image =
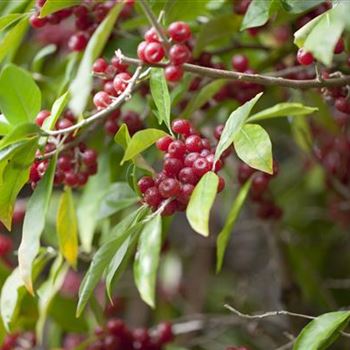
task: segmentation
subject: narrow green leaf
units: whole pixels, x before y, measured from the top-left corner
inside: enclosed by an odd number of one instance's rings
[[[268,20],[269,18],[272,1],[270,0],[253,0],[250,4],[246,13],[244,17],[243,22],[240,30],[244,30],[248,28],[257,27],[264,25]]]
[[[71,188],[67,187],[61,196],[58,209],[57,218],[56,224],[59,244],[60,251],[67,261],[71,266],[75,267],[76,265],[78,254],[78,242],[77,219],[74,204]]]
[[[225,124],[221,137],[216,149],[215,156],[215,162],[219,159],[221,155],[233,142],[234,138],[246,121],[252,109],[256,103],[262,95],[262,93],[259,93],[252,99],[236,109],[236,110],[232,112]]]
[[[236,135],[234,139],[234,144],[235,150],[237,155],[240,159],[251,167],[258,170],[271,174],[273,173],[273,167],[272,146],[270,138],[268,134],[260,125],[254,124],[245,124]]]
[[[61,115],[65,108],[69,100],[70,96],[70,94],[68,90],[67,92],[58,98],[53,104],[51,111],[51,115],[44,121],[43,128],[45,130],[52,130],[55,126],[56,123],[58,119]]]
[[[118,131],[114,137],[114,141],[118,144],[125,150],[127,147],[131,139],[127,126],[124,122],[120,127]]]
[[[12,13],[10,14],[9,14],[0,18],[0,31],[1,31],[5,29],[11,25],[15,23],[26,15],[22,14],[23,13]]]
[[[160,213],[147,222],[142,231],[140,237],[136,256],[134,264],[134,278],[141,297],[148,305],[154,308],[155,304],[155,293],[157,273],[160,257],[162,234],[162,226]]]
[[[322,19],[322,15],[321,15],[314,18],[310,21],[307,23],[297,31],[294,34],[294,42],[299,48],[303,47],[305,42],[307,38],[314,28],[319,22]]]
[[[204,236],[209,236],[209,219],[210,211],[215,199],[217,193],[218,185],[218,176],[213,172],[208,172],[203,176],[194,189],[187,207],[186,211],[186,215],[190,225],[194,231]]]
[[[302,331],[299,335],[293,347],[293,350],[324,350],[328,348],[338,337],[341,331],[345,328],[349,321],[350,317],[350,311],[337,311],[324,314],[316,318],[309,323]]]
[[[302,103],[286,102],[284,103],[280,103],[270,108],[268,108],[255,114],[254,114],[247,119],[247,122],[258,121],[274,118],[281,117],[298,116],[311,114],[319,110],[315,107],[304,106]]]
[[[31,76],[27,71],[12,64],[8,64],[3,70],[0,76],[0,108],[9,123],[14,125],[27,122],[32,122],[39,111],[41,107],[41,93],[33,78]]]
[[[207,103],[227,82],[226,80],[222,79],[218,80],[216,80],[204,86],[194,98],[190,100],[183,112],[181,114],[180,118],[186,118],[190,117],[193,113]]]
[[[151,68],[150,85],[150,89],[153,99],[158,111],[159,121],[160,125],[163,121],[170,131],[170,125],[171,103],[170,96],[168,88],[163,69],[157,68]]]
[[[159,139],[164,136],[169,135],[162,130],[149,128],[149,129],[142,130],[135,133],[131,139],[125,151],[125,153],[121,163],[132,159],[139,154],[148,148],[153,144]]]
[[[217,260],[216,271],[218,272],[221,270],[223,262],[225,251],[231,234],[241,209],[246,199],[250,189],[251,181],[247,181],[240,190],[232,205],[232,206],[226,220],[225,224],[223,228],[220,232],[217,239]]]
[[[281,2],[285,10],[292,13],[300,13],[308,10],[322,3],[324,3],[324,0],[312,0],[304,1],[286,0],[282,0]]]
[[[92,66],[95,60],[100,56],[109,37],[113,30],[114,26],[119,14],[125,3],[119,2],[111,9],[106,17],[93,34],[86,48],[76,76],[70,86],[70,90],[72,98],[70,102],[70,107],[75,115],[81,115],[85,109],[91,91],[93,78],[91,72]]]
[[[26,287],[31,294],[33,294],[32,273],[33,262],[39,251],[40,247],[40,238],[45,226],[46,216],[52,191],[54,176],[56,165],[56,157],[51,159],[45,174],[37,186],[29,200],[28,203],[23,225],[22,240],[18,251],[19,271]]]
[[[36,72],[40,72],[42,68],[44,62],[46,58],[56,52],[58,47],[54,44],[50,44],[44,47],[40,50],[38,52],[33,59],[32,66],[32,71]]]
[[[62,9],[71,7],[77,5],[78,5],[82,2],[79,0],[59,0],[61,1],[53,0],[47,0],[42,8],[41,7],[40,16],[43,17],[48,16],[48,15],[58,11]]]
[[[40,128],[36,125],[31,123],[27,123],[19,125],[12,129],[10,133],[0,140],[0,149],[2,149],[16,142],[21,141],[27,141],[34,138],[39,137]]]

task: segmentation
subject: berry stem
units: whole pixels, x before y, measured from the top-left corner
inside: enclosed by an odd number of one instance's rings
[[[336,87],[345,86],[350,84],[350,76],[346,75],[342,77],[329,79],[320,81],[316,79],[298,80],[287,79],[268,75],[256,74],[250,74],[231,71],[205,67],[187,63],[183,64],[183,70],[200,76],[205,76],[216,79],[222,79],[235,80],[254,83],[267,86],[275,86],[298,89],[320,88],[325,87],[331,88]],[[142,61],[138,59],[129,57],[121,56],[122,62],[133,65],[139,65]],[[145,65],[163,68],[167,67],[169,63],[163,62],[158,62],[160,63],[150,64],[146,63]]]

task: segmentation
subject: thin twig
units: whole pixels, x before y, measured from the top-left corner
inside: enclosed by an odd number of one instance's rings
[[[187,63],[183,65],[183,70],[201,76],[205,76],[216,79],[225,79],[245,82],[249,82],[267,86],[275,86],[299,89],[318,88],[327,87],[329,88],[343,86],[350,84],[350,77],[349,75],[337,78],[333,78],[321,81],[316,80],[318,79],[298,80],[287,79],[280,77],[276,77],[267,75],[255,74],[250,74],[231,71],[205,67]],[[134,65],[138,65],[143,62],[139,59],[121,56],[122,61],[128,64]],[[164,62],[160,62],[155,64],[151,64],[145,63],[145,65],[163,68],[167,67],[168,63]]]

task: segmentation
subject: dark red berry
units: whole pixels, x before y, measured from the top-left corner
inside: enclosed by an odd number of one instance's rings
[[[40,28],[46,25],[47,21],[47,18],[45,17],[41,18],[40,19],[39,14],[33,14],[30,18],[29,20],[32,27],[35,28]]]
[[[162,322],[157,326],[156,333],[156,337],[157,337],[160,344],[163,345],[172,341],[174,337],[173,331],[172,330],[172,326],[170,322]]]
[[[85,150],[82,156],[82,159],[85,165],[90,166],[94,165],[96,163],[97,159],[97,154],[95,150],[91,149],[86,149],[88,150]]]
[[[57,163],[57,168],[62,171],[67,171],[71,169],[72,167],[72,160],[70,156],[68,155],[62,155],[58,158]]]
[[[187,46],[183,44],[175,44],[170,48],[169,53],[169,58],[172,64],[177,65],[181,65],[189,61],[191,57],[191,52]]]
[[[87,45],[88,41],[88,36],[84,33],[86,32],[80,32],[71,36],[68,42],[68,46],[70,50],[75,51],[81,51],[85,49]]]
[[[141,192],[141,193],[145,193],[147,189],[154,186],[154,180],[149,176],[143,176],[138,182],[138,186]]]
[[[77,185],[79,186],[83,186],[87,183],[89,176],[89,174],[85,172],[81,172],[77,174],[78,181]]]
[[[336,109],[340,111],[341,112],[345,113],[349,113],[350,111],[350,103],[347,98],[342,97],[338,97],[335,101],[335,105]]]
[[[114,89],[116,90],[117,94],[118,95],[119,95],[125,90],[128,85],[128,83],[131,78],[130,74],[126,72],[123,72],[116,75],[113,81]]]
[[[220,139],[224,128],[224,124],[222,124],[218,125],[215,129],[214,133],[214,137],[218,140]]]
[[[248,59],[245,55],[237,54],[232,57],[232,65],[233,69],[239,72],[245,72],[249,67],[249,63]]]
[[[177,202],[176,200],[172,200],[172,201],[166,204],[161,213],[162,216],[170,216],[174,214],[176,212],[177,208]]]
[[[184,161],[184,165],[187,167],[192,167],[195,160],[199,158],[200,156],[200,154],[196,152],[192,152],[188,154],[185,157]]]
[[[157,207],[160,203],[162,199],[162,198],[157,187],[149,187],[144,194],[144,200],[146,204],[152,207]]]
[[[334,49],[334,53],[337,54],[339,54],[343,52],[345,48],[344,42],[343,38],[339,38],[339,40],[338,40]]]
[[[168,158],[164,160],[163,169],[164,173],[168,176],[176,176],[183,167],[183,163],[180,159],[176,158]]]
[[[93,102],[98,109],[104,109],[108,107],[112,102],[112,100],[110,96],[104,91],[99,91],[94,95]]]
[[[242,184],[244,183],[254,174],[255,170],[246,164],[245,163],[241,163],[239,164],[238,173],[238,180],[240,184]]]
[[[145,33],[144,38],[147,43],[154,42],[159,42],[159,38],[157,32],[153,26],[152,28],[151,28]]]
[[[61,119],[57,122],[56,127],[57,130],[61,130],[66,129],[72,126],[73,126],[73,122],[70,120],[66,118],[62,118],[64,119]]]
[[[181,192],[179,196],[178,195],[178,200],[182,203],[187,204],[189,200],[194,189],[194,186],[191,184],[186,183],[182,185]]]
[[[105,59],[101,58],[100,58],[96,60],[93,65],[92,70],[95,73],[104,73],[106,70],[108,66],[108,64]]]
[[[46,119],[51,115],[51,112],[47,110],[43,110],[39,112],[36,117],[35,122],[37,125],[41,127]]]
[[[113,119],[107,119],[106,124],[105,122],[104,128],[107,134],[114,136],[117,132],[119,128],[117,121]]]
[[[302,48],[300,48],[297,53],[297,61],[302,65],[307,65],[305,66],[312,64],[314,60],[312,53],[306,51]]]
[[[114,88],[113,81],[106,81],[104,84],[103,88],[104,92],[106,92],[108,95],[116,97],[117,95],[117,93],[115,89]]]
[[[64,182],[67,186],[74,187],[78,185],[78,175],[73,171],[69,171],[65,173],[65,177]]]
[[[172,122],[171,127],[173,131],[173,132],[181,134],[186,136],[189,135],[190,131],[191,125],[189,121],[184,119],[177,119]]]
[[[175,158],[179,158],[181,159],[184,155],[186,151],[186,147],[184,143],[180,140],[175,140],[171,142],[168,147],[168,152],[170,156]]]
[[[152,63],[156,63],[161,61],[164,58],[165,52],[163,47],[162,44],[161,44],[157,42],[150,42],[152,43],[147,43],[147,44],[144,49],[144,55],[146,62]]]
[[[127,125],[129,132],[132,135],[143,128],[144,126],[139,114],[137,112],[131,111],[127,111],[122,118],[124,123]]]
[[[192,136],[187,137],[185,141],[186,149],[190,152],[199,152],[203,149],[202,140],[200,136],[194,135],[190,135]]]
[[[170,24],[168,28],[168,33],[171,39],[176,42],[184,42],[190,39],[191,37],[191,31],[190,26],[186,23],[181,21],[177,21]]]
[[[218,188],[218,193],[219,193],[223,190],[225,186],[225,182],[224,177],[223,179],[220,175],[219,177]]]
[[[251,190],[254,195],[259,195],[266,191],[268,187],[270,179],[269,177],[262,173],[259,173],[253,178]]]
[[[168,150],[169,145],[174,141],[172,137],[168,136],[165,136],[161,138],[156,142],[156,146],[160,151],[167,152]]]
[[[179,81],[182,77],[184,73],[184,72],[181,66],[169,65],[165,68],[164,73],[167,81],[174,82]]]
[[[192,167],[183,167],[178,174],[178,177],[181,182],[194,185],[197,184],[198,180],[198,176],[195,173]]]
[[[160,183],[158,188],[159,192],[163,198],[166,198],[175,197],[180,193],[181,189],[179,182],[176,179],[170,178],[164,180]]]
[[[208,162],[205,158],[199,158],[193,162],[193,169],[196,175],[200,177],[201,177],[206,173],[212,169],[210,169],[210,165]]]
[[[13,250],[13,245],[12,241],[9,237],[2,234],[0,234],[0,257],[3,257],[9,253]]]

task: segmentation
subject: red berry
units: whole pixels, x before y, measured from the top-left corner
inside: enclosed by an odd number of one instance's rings
[[[260,195],[267,190],[269,184],[270,178],[264,174],[263,173],[259,173],[254,177],[252,181],[252,185],[251,189],[253,194],[256,195]]]
[[[168,152],[171,157],[179,158],[181,159],[184,155],[186,151],[186,147],[184,143],[180,140],[175,140],[171,142],[168,147]]]
[[[171,157],[164,160],[163,169],[164,173],[168,176],[176,176],[183,167],[183,163],[180,159],[176,158],[171,158]]]
[[[239,164],[238,173],[238,180],[240,184],[242,184],[244,183],[254,174],[255,170],[246,164],[245,163],[241,163]]]
[[[342,97],[338,97],[335,101],[335,106],[338,111],[345,113],[349,113],[350,111],[350,103],[346,98]]]
[[[148,188],[144,194],[144,200],[146,204],[152,207],[157,207],[160,203],[162,199],[162,198],[159,192],[158,188],[153,186],[153,187]]]
[[[12,251],[13,249],[13,245],[12,240],[8,237],[4,235],[0,234],[0,257],[2,257],[6,255]]]
[[[36,117],[35,122],[37,125],[41,127],[46,119],[51,115],[51,112],[47,110],[43,110],[39,112]]]
[[[193,166],[194,173],[198,176],[201,177],[206,173],[212,169],[210,169],[210,165],[208,162],[205,158],[198,158],[198,159],[194,161]]]
[[[345,48],[344,42],[343,38],[339,38],[339,40],[338,40],[334,49],[334,53],[337,54],[339,54],[343,52]]]
[[[187,154],[184,160],[184,165],[187,167],[192,167],[195,160],[199,158],[200,156],[200,154],[196,152],[190,152],[192,153]]]
[[[89,174],[85,172],[81,172],[77,174],[78,181],[77,184],[79,186],[83,186],[87,183],[89,176]]]
[[[161,61],[164,58],[165,52],[163,47],[162,44],[161,44],[157,42],[150,42],[152,43],[147,43],[147,44],[144,49],[144,55],[146,62],[152,63],[156,63]]]
[[[173,131],[173,132],[181,134],[186,136],[189,135],[190,131],[191,125],[189,121],[184,119],[177,119],[172,122],[171,127]]]
[[[214,133],[214,137],[218,140],[220,139],[224,128],[224,124],[222,124],[218,125],[215,129]]]
[[[99,91],[94,95],[93,102],[97,108],[98,109],[104,109],[108,107],[112,102],[112,100],[110,96],[104,91]]]
[[[159,186],[159,185],[161,182],[162,181],[167,178],[169,177],[163,172],[161,172],[157,174],[156,175],[154,178],[154,180],[155,186]]]
[[[120,58],[116,56],[113,56],[112,60],[111,58],[111,63],[118,71],[119,72],[125,72],[128,68],[128,64],[122,62]]]
[[[108,64],[105,59],[101,58],[98,58],[94,63],[92,67],[92,71],[95,73],[104,73],[106,70],[108,66]]]
[[[30,18],[29,20],[32,27],[35,28],[40,28],[46,25],[47,21],[47,18],[45,17],[41,18],[40,19],[39,14],[33,14]]]
[[[225,186],[225,182],[224,177],[223,179],[220,175],[219,177],[218,188],[217,192],[219,193],[223,190]]]
[[[57,168],[55,173],[54,180],[54,184],[57,186],[62,184],[64,180],[65,176],[64,172],[58,169]]]
[[[107,120],[104,126],[105,132],[110,135],[114,136],[117,132],[119,128],[117,121],[113,119],[107,119]]]
[[[94,165],[96,163],[97,159],[97,154],[95,150],[91,149],[86,149],[88,150],[85,150],[82,156],[82,159],[85,165],[90,166]]]
[[[66,118],[62,118],[64,119],[61,119],[57,122],[56,127],[57,130],[61,130],[66,129],[72,126],[73,126],[73,122],[70,120]]]
[[[176,211],[177,207],[177,202],[174,200],[165,205],[161,214],[163,216],[169,216],[173,215]]]
[[[213,168],[215,155],[214,154],[210,154],[206,156],[206,159],[208,162],[211,170]],[[223,163],[220,159],[218,159],[215,164],[215,166],[214,171],[217,172],[222,169]]]
[[[188,137],[187,137],[185,141],[186,149],[190,152],[199,152],[203,149],[202,140],[200,136],[196,135],[192,135]]]
[[[40,179],[44,175],[46,171],[48,166],[48,162],[46,161],[42,161],[38,164],[37,169],[37,171],[40,177]]]
[[[182,185],[181,192],[179,196],[178,195],[178,200],[182,203],[187,204],[189,200],[194,189],[194,186],[191,184],[186,183]]]
[[[157,337],[160,344],[163,345],[172,341],[174,337],[173,331],[172,330],[172,326],[170,322],[162,322],[157,326],[156,333],[156,337]]]
[[[145,193],[147,189],[154,186],[154,180],[149,176],[143,176],[138,182],[138,186],[141,192],[141,193]]]
[[[108,95],[116,97],[117,95],[117,93],[115,89],[114,88],[113,81],[106,81],[104,84],[103,89]]]
[[[156,146],[160,151],[167,152],[168,150],[169,145],[174,141],[172,137],[168,136],[165,136],[161,138],[156,142]]]
[[[249,65],[249,63],[248,59],[245,55],[237,54],[232,57],[232,65],[233,69],[239,72],[244,72],[248,69]]]
[[[88,37],[84,32],[80,32],[71,36],[68,42],[68,46],[71,51],[80,51],[84,50],[87,45],[88,41]]]
[[[163,198],[166,198],[175,197],[180,193],[181,189],[179,182],[175,179],[171,178],[167,178],[160,183],[158,188],[159,192]]]
[[[127,126],[130,134],[132,135],[143,128],[144,126],[139,114],[133,111],[127,111],[124,115],[122,119],[123,119],[123,121]]]
[[[147,43],[154,42],[160,42],[157,32],[153,26],[152,28],[151,28],[145,33],[144,38]]]
[[[74,187],[78,185],[78,176],[74,171],[70,171],[65,173],[65,177],[64,182],[67,186]]]
[[[169,58],[172,64],[177,65],[181,65],[189,61],[191,57],[191,52],[187,46],[183,44],[175,44],[170,48],[169,53]]]
[[[115,336],[120,337],[124,335],[126,326],[125,325],[123,321],[119,319],[112,319],[107,322],[107,330],[110,334]]]
[[[131,78],[130,74],[126,72],[123,72],[116,75],[113,81],[114,89],[116,90],[117,94],[118,95],[119,95],[127,88],[128,84],[128,83]]]
[[[62,171],[67,171],[71,169],[72,167],[72,160],[70,156],[68,155],[62,155],[58,158],[57,163],[57,168]]]
[[[191,31],[190,26],[186,23],[181,21],[177,21],[170,24],[168,28],[168,33],[171,39],[176,42],[183,42],[188,40],[191,36]]]
[[[29,178],[30,182],[38,182],[41,178],[41,177],[38,172],[37,167],[38,167],[38,163],[33,163],[33,164],[30,169],[30,171]]]
[[[174,82],[179,81],[182,77],[184,73],[182,68],[181,66],[169,65],[165,68],[164,73],[167,81]]]
[[[148,44],[146,41],[143,41],[138,45],[137,50],[137,54],[139,58],[140,59],[145,62],[147,62],[145,55],[145,49]]]
[[[198,178],[194,171],[192,167],[186,167],[181,169],[178,175],[178,177],[181,182],[194,185],[197,184],[198,180]]]
[[[301,48],[300,48],[297,53],[297,61],[302,65],[307,65],[305,66],[312,64],[314,60],[312,53],[303,50],[305,49]]]

